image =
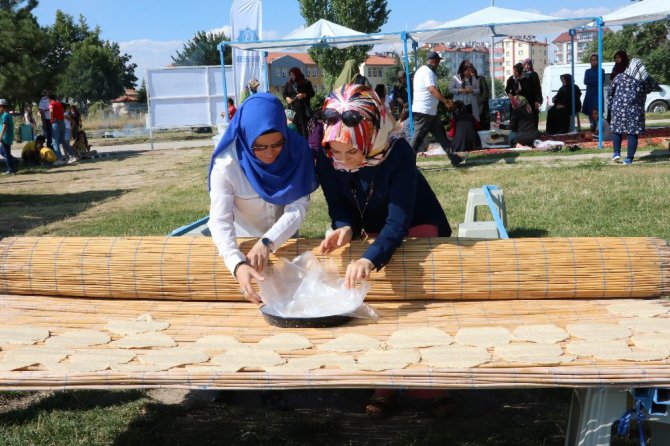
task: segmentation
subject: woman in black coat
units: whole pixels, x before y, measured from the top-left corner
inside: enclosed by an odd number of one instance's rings
[[[535,140],[539,139],[541,135],[536,126],[531,108],[526,98],[520,95],[512,98],[512,112],[510,120],[510,127],[511,131],[510,138],[510,146],[514,147],[518,144],[529,147],[533,147]]]
[[[283,94],[289,109],[295,111],[295,116],[293,120],[297,130],[300,134],[306,138],[308,137],[307,125],[309,118],[308,114],[311,114],[310,101],[315,94],[313,87],[310,81],[306,79],[301,71],[298,67],[294,67],[289,70],[289,81],[284,85]]]
[[[550,134],[567,133],[570,131],[570,121],[572,114],[572,96],[571,92],[572,78],[571,74],[564,74],[560,76],[562,86],[553,99],[554,106],[549,109],[547,116],[546,132]],[[577,85],[574,85],[575,109],[575,115],[581,111],[581,91]]]
[[[543,102],[543,98],[540,80],[538,75],[534,70],[532,61],[530,58],[526,58],[523,63],[523,68],[524,70],[520,82],[522,94],[526,97],[533,112],[536,122],[539,122],[539,111],[540,107]]]

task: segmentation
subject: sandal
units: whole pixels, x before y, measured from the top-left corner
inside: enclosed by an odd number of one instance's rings
[[[432,412],[435,417],[443,418],[455,415],[457,410],[457,404],[455,399],[449,396],[442,396],[437,398],[432,401]]]
[[[379,419],[388,418],[392,414],[394,407],[395,402],[393,397],[377,396],[371,397],[366,406],[366,411],[367,415],[373,418]]]

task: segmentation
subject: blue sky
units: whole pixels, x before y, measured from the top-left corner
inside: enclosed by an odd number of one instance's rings
[[[57,8],[77,18],[81,13],[91,27],[100,26],[103,38],[120,43],[122,51],[132,55],[132,61],[138,64],[137,75],[142,79],[146,68],[167,66],[171,61],[171,57],[198,31],[224,31],[228,36],[230,31],[230,11],[232,0],[59,0],[42,0],[34,12],[41,26],[53,24]],[[491,0],[454,1],[450,0],[387,0],[391,15],[381,31],[386,32],[434,27],[446,21],[455,19],[491,5]],[[527,0],[497,0],[494,6],[530,11],[554,16],[569,17],[599,16],[629,4],[627,0],[563,0],[559,2],[543,2]],[[299,14],[298,0],[264,0],[263,5],[263,24],[264,38],[281,38],[304,25],[304,18]]]

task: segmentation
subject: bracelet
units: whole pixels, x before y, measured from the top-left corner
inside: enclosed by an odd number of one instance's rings
[[[246,261],[242,261],[235,265],[233,272],[233,276],[236,278],[237,278],[236,275],[238,268],[243,265],[246,265],[247,263]]]

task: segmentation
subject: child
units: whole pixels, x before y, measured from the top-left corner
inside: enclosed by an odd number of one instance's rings
[[[595,127],[593,132],[586,132],[585,136],[590,139],[598,140],[599,134],[597,126],[598,125],[599,111],[596,107],[592,110],[591,117],[595,123]],[[603,131],[602,133],[603,141],[612,141],[612,134],[609,122],[603,117],[602,124],[603,122]]]
[[[39,135],[32,141],[27,142],[24,146],[21,154],[24,164],[28,166],[35,166],[47,160],[41,160],[41,151],[44,146],[45,141],[45,137],[43,135]],[[50,161],[49,164],[50,164],[54,161]]]
[[[297,131],[297,128],[293,121],[295,116],[295,111],[286,108],[285,112],[287,120],[287,127],[292,130]]]
[[[86,132],[82,130],[77,133],[77,138],[74,143],[73,147],[80,157],[85,158],[89,157],[98,152],[94,150],[90,150],[91,146],[88,142]]]

